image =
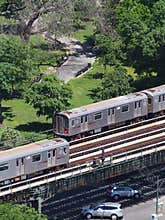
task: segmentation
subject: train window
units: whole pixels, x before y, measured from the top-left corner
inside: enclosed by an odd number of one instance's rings
[[[122,105],[122,112],[127,112],[129,109],[128,105],[124,105],[123,107]]]
[[[81,121],[80,118],[76,118],[78,119],[72,120],[72,126],[74,126],[80,124]]]
[[[21,158],[21,165],[24,165],[24,158]]]
[[[159,97],[159,102],[161,102],[161,94]]]
[[[41,155],[39,154],[35,155],[33,155],[32,158],[32,162],[35,162],[40,161],[41,157]]]
[[[66,148],[63,149],[63,150],[65,154],[67,153]]]
[[[137,102],[135,102],[135,110],[137,107]]]
[[[55,156],[55,152],[56,150],[54,148],[53,153],[53,158]]]
[[[152,103],[152,99],[150,98],[148,98],[148,104],[150,105]]]
[[[48,158],[52,157],[51,156],[51,151],[48,151]]]
[[[16,162],[16,166],[19,166],[19,159],[17,159]]]
[[[73,127],[74,125],[74,121],[73,119],[71,123],[72,125]]]
[[[165,95],[163,95],[163,101],[165,101]]]
[[[80,120],[81,122],[80,118],[76,118],[78,119],[75,119],[75,125],[80,124]]]
[[[5,164],[1,164],[0,167],[0,171],[3,171],[8,169],[8,164],[7,163]]]
[[[138,106],[140,109],[141,105],[141,101],[138,102]]]
[[[102,118],[102,115],[100,111],[98,114],[97,112],[94,116],[94,119],[97,120]]]
[[[108,115],[112,115],[110,114],[114,115],[115,113],[115,108],[110,108],[112,109],[108,109]]]
[[[63,123],[65,127],[68,127],[68,119],[67,118],[63,118]]]
[[[87,115],[83,116],[81,116],[81,123],[87,122]]]

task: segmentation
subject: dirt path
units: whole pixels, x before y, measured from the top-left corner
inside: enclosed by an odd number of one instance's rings
[[[68,59],[58,68],[57,69],[57,77],[65,82],[68,82],[69,80],[78,76],[85,72],[92,65],[95,60],[95,54],[93,54],[87,46],[88,45],[83,44],[75,39],[71,38],[63,37],[59,39],[62,43],[66,45],[65,48],[68,49],[69,53]]]

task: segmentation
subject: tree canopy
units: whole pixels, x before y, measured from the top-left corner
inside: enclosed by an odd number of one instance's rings
[[[13,18],[16,22],[17,32],[24,41],[29,41],[30,36],[32,32],[39,33],[46,33],[46,36],[52,37],[54,35],[56,41],[56,37],[60,35],[58,34],[63,34],[70,33],[72,29],[74,22],[77,22],[75,18],[81,19],[83,15],[84,16],[88,16],[89,18],[94,7],[91,7],[91,3],[95,7],[95,1],[90,2],[87,0],[82,1],[78,0],[39,0],[35,1],[31,0],[3,0],[0,4],[0,14],[8,18]]]
[[[30,88],[26,90],[25,96],[26,102],[30,104],[37,110],[37,113],[40,117],[40,115],[44,115],[48,118],[52,118],[53,114],[65,109],[70,105],[69,101],[72,96],[72,92],[69,86],[62,81],[58,80],[54,73],[50,75],[44,75],[42,78],[41,82],[37,83],[33,83]]]
[[[95,92],[96,92],[96,101],[108,99],[119,96],[125,95],[132,92],[133,90],[134,89],[130,86],[130,82],[131,78],[128,75],[126,68],[125,68],[120,65],[118,65],[111,67],[109,66],[107,67],[104,74],[103,75],[102,81],[101,88],[97,88]]]
[[[146,1],[142,0],[130,0],[118,1],[114,4],[114,0],[106,0],[102,2],[106,5],[104,10],[112,14],[114,16],[108,16],[108,13],[104,13],[104,19],[107,23],[106,27],[111,27],[112,32],[109,32],[110,28],[106,31],[106,29],[102,32],[101,30],[96,36],[96,46],[99,50],[98,57],[100,57],[102,62],[112,65],[116,65],[118,63],[122,63],[128,66],[134,66],[139,74],[140,73],[145,71],[149,73],[154,72],[163,72],[164,64],[164,58],[165,32],[165,1],[161,0]],[[98,34],[100,35],[98,38]]]
[[[32,71],[32,67],[30,64],[31,60],[30,57],[29,48],[22,40],[15,36],[16,37],[12,36],[1,35],[0,38],[0,109],[2,100],[6,99],[10,99],[14,94],[23,90],[25,84],[30,80]],[[0,121],[2,122],[1,108],[0,111]]]
[[[46,216],[42,215],[38,213],[32,208],[30,208],[25,205],[14,205],[10,203],[0,203],[0,219],[3,220],[45,220],[47,219]]]

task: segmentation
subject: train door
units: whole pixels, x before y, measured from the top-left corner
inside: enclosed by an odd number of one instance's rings
[[[88,116],[86,115],[82,116],[81,117],[81,132],[89,130],[88,129]]]
[[[108,110],[108,124],[112,124],[116,123],[115,116],[115,108],[111,108],[109,109]]]
[[[136,101],[134,105],[134,116],[135,118],[138,117],[142,115],[142,113],[143,105],[142,107],[143,103],[140,99],[140,101]]]
[[[56,115],[55,122],[55,132],[59,133],[63,133],[63,117],[59,116],[60,115]]]
[[[16,160],[16,166],[17,174],[19,175],[23,175],[25,172],[24,161],[25,163],[25,158],[20,158]]]
[[[49,150],[48,153],[48,167],[56,166],[55,165],[56,163],[55,159],[56,153],[56,149],[52,149],[54,150]]]

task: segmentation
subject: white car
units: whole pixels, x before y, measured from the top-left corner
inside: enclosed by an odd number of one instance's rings
[[[107,217],[111,219],[112,220],[118,220],[123,218],[123,213],[121,208],[121,204],[117,203],[105,202],[106,203],[101,203],[94,205],[90,205],[82,208],[82,212],[83,216],[87,219],[90,219],[94,217]]]

